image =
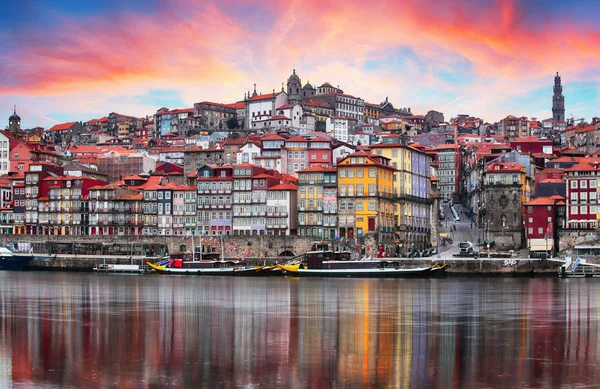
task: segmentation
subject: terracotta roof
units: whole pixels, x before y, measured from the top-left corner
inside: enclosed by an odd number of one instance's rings
[[[74,125],[78,123],[76,122],[66,122],[68,123],[58,124],[56,125],[47,130],[47,132],[58,131],[66,130],[73,126]]]
[[[319,172],[336,172],[337,168],[321,166],[313,166],[300,170],[298,170],[297,173]]]
[[[249,100],[252,101],[262,100],[271,99],[275,98],[279,93],[283,93],[284,92],[281,92],[277,93],[273,93],[257,95],[250,98]]]
[[[288,183],[284,184],[282,184],[276,185],[272,187],[268,188],[268,190],[296,190],[298,189],[296,185]]]
[[[542,173],[549,174],[562,174],[564,173],[564,169],[554,168],[545,168],[545,169],[537,173],[542,174]]]
[[[331,140],[321,136],[317,136],[317,137],[310,140],[309,142],[326,142],[331,143]]]
[[[280,140],[284,140],[286,139],[278,135],[274,134],[268,134],[262,138],[262,141]]]
[[[594,162],[590,163],[586,162],[580,162],[570,168],[564,170],[567,171],[596,171],[598,170],[600,166],[600,162]]]
[[[272,178],[276,178],[276,177],[266,174],[262,173],[252,177],[253,179]]]
[[[541,205],[546,206],[550,205],[554,205],[556,200],[557,201],[564,200],[564,197],[560,196],[554,196],[550,197],[540,197],[532,200],[524,204],[526,206],[530,206]]]
[[[247,137],[246,136],[232,137],[230,136],[226,138],[224,142],[224,145],[236,145],[240,146],[244,145],[247,141]]]
[[[126,180],[144,180],[145,182],[146,178],[141,177],[138,175],[131,175],[133,176],[128,176],[123,179]]]
[[[276,115],[278,116],[274,116],[269,120],[292,120],[286,116],[282,115]]]
[[[493,173],[519,172],[524,171],[524,167],[518,163],[510,162],[495,162],[486,167],[486,172]]]
[[[509,143],[518,143],[522,142],[529,143],[548,143],[552,144],[553,142],[552,140],[548,139],[539,139],[541,138],[530,136],[532,137],[527,137],[515,138]]]
[[[301,136],[296,136],[291,138],[290,138],[285,141],[287,142],[307,142],[307,139]]]
[[[538,183],[563,183],[564,185],[564,180],[562,179],[555,179],[549,178],[547,179],[543,179],[538,181]]]

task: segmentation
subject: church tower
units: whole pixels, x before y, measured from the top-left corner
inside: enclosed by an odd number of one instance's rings
[[[16,113],[16,105],[14,108],[14,113],[9,118],[9,125],[8,129],[12,135],[20,135],[21,133],[21,129],[20,124],[21,126],[21,118]]]
[[[287,85],[288,103],[293,104],[299,103],[302,99],[302,86],[301,81],[299,77],[296,73],[294,68],[293,73],[287,80]]]
[[[564,97],[562,93],[561,77],[560,77],[558,71],[554,79],[554,90],[552,110],[553,114],[553,120],[558,121],[565,122],[565,116]]]

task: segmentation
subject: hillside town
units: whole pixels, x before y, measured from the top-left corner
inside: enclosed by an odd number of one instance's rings
[[[23,128],[16,106],[0,136],[0,235],[95,236],[296,235],[320,239],[359,242],[370,235],[394,255],[405,255],[434,247],[442,247],[460,237],[483,247],[554,254],[588,239],[598,227],[600,216],[597,175],[600,170],[600,118],[584,119],[566,118],[560,74],[554,77],[551,118],[510,115],[493,124],[470,113],[448,117],[434,110],[417,114],[407,107],[397,108],[385,96],[380,103],[368,102],[327,82],[316,87],[302,80],[295,70],[279,90],[259,91],[256,84],[237,102],[198,102],[191,107],[161,108],[143,118],[114,112],[83,122],[66,122],[47,128]]]

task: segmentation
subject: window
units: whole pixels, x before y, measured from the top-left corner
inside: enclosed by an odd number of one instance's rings
[[[354,178],[354,169],[348,169],[348,177],[350,178]]]
[[[158,199],[163,199],[163,192],[161,191],[159,192],[158,193]]]
[[[369,177],[371,178],[375,178],[376,176],[376,169],[374,168],[369,168]]]
[[[581,180],[580,183],[580,188],[585,189],[587,189],[587,180]]]
[[[580,209],[580,214],[583,215],[587,214],[587,206],[581,206]]]
[[[171,199],[171,192],[165,192],[165,199]]]
[[[528,213],[532,213],[533,209],[533,207],[532,206],[528,206]]]
[[[576,206],[571,206],[571,215],[577,215],[578,213],[578,207]]]
[[[356,195],[359,196],[364,196],[364,185],[362,184],[357,184],[357,191]]]
[[[543,228],[542,227],[538,227],[538,234],[543,234]]]
[[[375,184],[369,184],[369,194],[367,195],[371,196],[375,196]]]
[[[346,176],[346,171],[345,169],[341,169],[340,168],[339,173],[340,178],[345,178]]]
[[[590,180],[590,188],[596,188],[597,186],[597,182],[594,178],[593,180]]]
[[[531,217],[529,217],[528,220],[529,223],[533,223],[533,218]]]
[[[376,205],[374,201],[369,201],[368,206],[368,210],[371,211],[375,211],[376,209]]]
[[[363,211],[363,203],[364,202],[360,201],[356,203],[356,210],[359,211]]]
[[[580,197],[581,201],[587,201],[587,192],[580,192]]]
[[[534,228],[530,227],[528,229],[528,234],[531,234],[529,235],[533,234],[533,229]]]
[[[571,180],[570,185],[570,187],[575,189],[578,188],[577,184],[577,180]]]

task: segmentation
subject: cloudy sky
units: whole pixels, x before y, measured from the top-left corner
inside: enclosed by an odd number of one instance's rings
[[[493,122],[509,114],[541,118],[551,117],[552,80],[557,71],[562,74],[567,117],[588,118],[598,115],[600,79],[600,7],[595,0],[566,1],[552,0],[317,0],[255,1],[207,0],[20,0],[4,4],[0,17],[0,118],[9,116],[15,103],[25,127],[43,126],[104,116],[113,111],[136,116],[152,115],[159,107],[182,108],[204,100],[228,103],[239,101],[255,82],[259,93],[278,89],[295,68],[303,83],[309,80],[314,86],[329,82],[370,102],[380,103],[387,95],[396,107],[411,107],[416,114],[435,108],[449,117],[464,112]]]

